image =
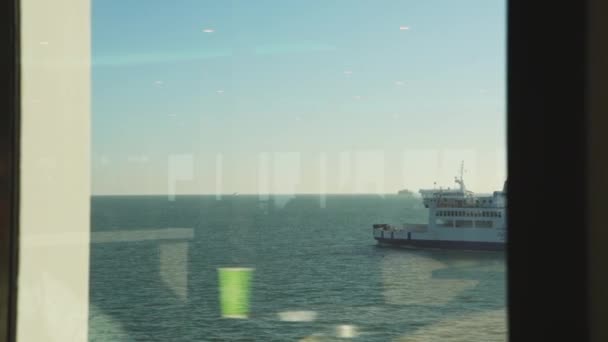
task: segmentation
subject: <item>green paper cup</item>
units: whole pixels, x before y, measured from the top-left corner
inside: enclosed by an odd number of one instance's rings
[[[221,313],[223,318],[248,318],[249,312],[249,308],[250,286],[254,268],[218,268],[219,282],[219,289]]]

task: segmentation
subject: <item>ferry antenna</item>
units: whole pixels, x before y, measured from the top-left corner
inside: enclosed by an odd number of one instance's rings
[[[460,180],[463,181],[464,167],[464,161],[462,161],[461,164],[460,176]]]

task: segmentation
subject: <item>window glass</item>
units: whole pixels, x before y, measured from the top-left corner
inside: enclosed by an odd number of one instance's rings
[[[400,0],[278,1],[137,1],[107,0],[92,2],[92,78],[91,217],[89,341],[329,341],[338,338],[365,341],[506,341],[504,244],[496,236],[506,228],[500,222],[441,219],[432,216],[466,216],[462,208],[479,202],[478,196],[498,190],[506,178],[505,115],[505,1],[481,0],[408,2]],[[438,200],[448,191],[450,200]]]

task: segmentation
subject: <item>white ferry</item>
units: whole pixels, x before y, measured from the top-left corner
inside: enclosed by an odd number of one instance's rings
[[[389,224],[373,224],[373,237],[381,244],[399,245],[409,247],[473,250],[504,250],[506,241],[506,180],[502,191],[494,191],[493,194],[485,195],[476,194],[466,189],[463,178],[463,167],[462,165],[460,178],[456,177],[455,182],[460,185],[458,189],[422,189],[418,192],[422,195],[424,206],[429,209],[428,224],[405,224],[400,227],[393,226]]]

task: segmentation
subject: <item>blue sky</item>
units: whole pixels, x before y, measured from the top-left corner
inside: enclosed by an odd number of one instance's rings
[[[306,1],[268,0],[215,1],[95,0],[93,4],[93,110],[92,185],[94,194],[241,193],[311,193],[394,192],[399,189],[428,187],[435,183],[451,186],[461,160],[465,160],[466,178],[472,190],[491,191],[502,186],[506,173],[506,93],[506,14],[504,1],[484,0],[369,1],[365,0]]]

